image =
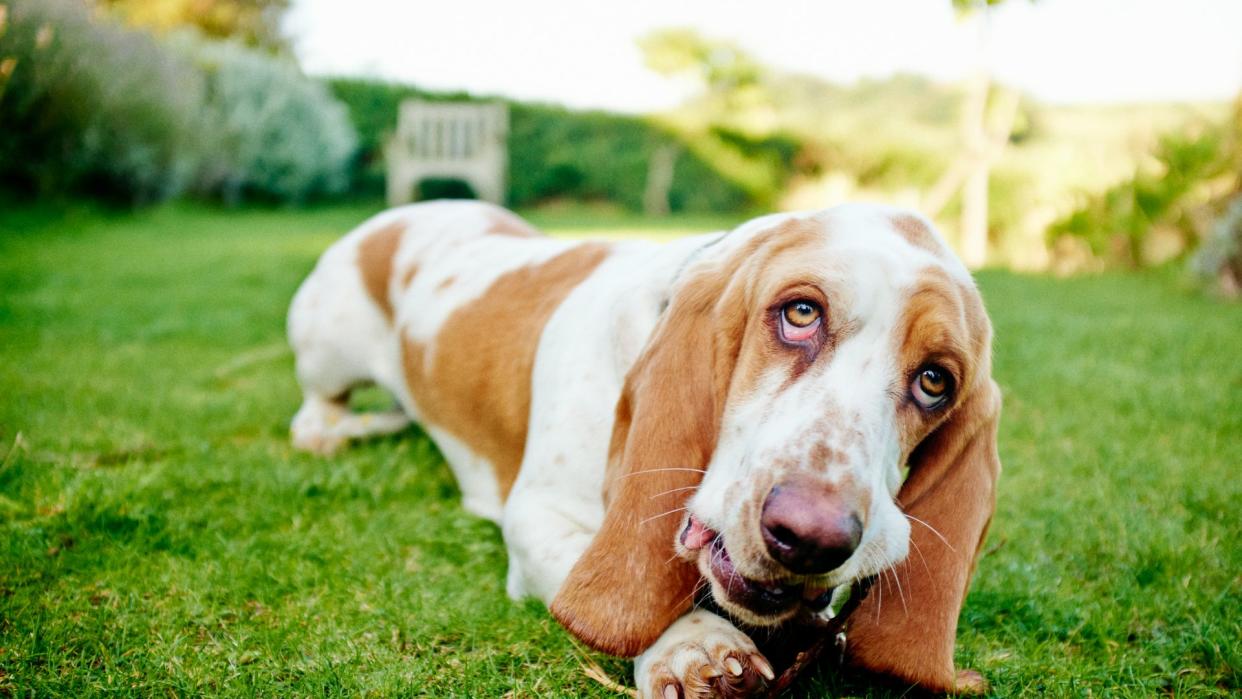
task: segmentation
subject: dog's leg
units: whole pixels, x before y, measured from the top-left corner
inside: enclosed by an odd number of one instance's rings
[[[506,589],[510,597],[516,600],[533,596],[549,605],[572,568],[588,547],[602,519],[602,503],[592,510],[592,503],[577,501],[558,492],[526,487],[521,483],[514,489],[505,505],[502,527],[508,554],[509,566]]]
[[[379,412],[353,413],[348,408],[347,394],[330,399],[313,394],[307,394],[291,425],[292,442],[295,448],[322,455],[330,455],[350,440],[394,433],[404,429],[410,422],[410,418],[400,409]]]
[[[301,407],[295,415],[291,424],[291,434],[293,446],[297,449],[325,456],[334,453],[344,442],[343,438],[332,434],[333,427],[349,411],[345,400],[338,398],[330,399],[307,393]]]
[[[704,610],[694,610],[682,617],[667,629],[654,644],[635,659],[635,681],[641,698],[745,696],[762,690],[765,681],[774,679],[774,671],[748,636],[722,617]]]

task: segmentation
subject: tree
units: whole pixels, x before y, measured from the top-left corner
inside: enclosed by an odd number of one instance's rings
[[[991,166],[1003,154],[1018,114],[1019,96],[1016,92],[992,84],[986,53],[990,35],[990,9],[1001,4],[1006,0],[951,0],[960,18],[976,20],[978,29],[978,49],[975,73],[968,82],[961,123],[963,146],[960,156],[930,189],[923,200],[923,209],[928,216],[935,217],[959,190],[962,196],[958,250],[965,264],[972,269],[983,266],[987,259],[989,182]]]
[[[638,43],[648,67],[662,75],[670,77],[687,77],[700,85],[702,91],[697,110],[702,112],[706,121],[738,127],[745,124],[750,111],[767,105],[770,101],[764,84],[765,68],[742,48],[731,42],[701,36],[695,30],[686,28],[674,28],[655,31],[639,39]]]
[[[210,38],[237,38],[249,45],[283,52],[288,48],[286,39],[280,33],[279,21],[289,6],[289,0],[100,0],[100,4],[113,12],[129,24],[162,32],[184,27],[194,27]]]

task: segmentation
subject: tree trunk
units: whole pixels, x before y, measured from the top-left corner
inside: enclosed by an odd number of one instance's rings
[[[668,214],[670,210],[669,195],[673,181],[675,167],[679,152],[679,147],[674,144],[665,144],[658,147],[652,154],[650,158],[645,189],[643,197],[644,212],[649,215],[660,216]]]

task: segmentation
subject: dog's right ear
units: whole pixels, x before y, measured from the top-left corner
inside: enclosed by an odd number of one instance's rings
[[[917,447],[910,459],[910,473],[898,495],[898,503],[911,519],[910,554],[875,583],[882,595],[873,590],[849,619],[847,655],[854,666],[898,678],[935,692],[976,693],[986,689],[986,682],[976,672],[955,670],[954,653],[958,618],[994,509],[996,485],[1001,467],[997,453],[996,436],[1001,406],[1001,393],[995,382],[985,376],[963,405]]]
[[[724,303],[724,275],[706,269],[680,286],[647,346],[627,376],[616,412],[605,491],[606,515],[600,530],[563,584],[549,609],[569,631],[594,649],[625,657],[635,657],[657,640],[667,627],[689,610],[700,575],[695,567],[675,555],[674,543],[684,506],[701,480],[715,446],[721,413],[745,321],[737,308]]]

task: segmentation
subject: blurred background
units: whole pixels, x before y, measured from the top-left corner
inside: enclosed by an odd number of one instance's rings
[[[11,201],[81,199],[134,208],[183,197],[235,207],[377,201],[385,194],[386,160],[403,99],[504,102],[508,108],[504,203],[520,210],[624,222],[703,212],[739,220],[754,212],[824,207],[843,200],[878,199],[917,207],[938,221],[968,264],[1062,273],[1186,262],[1217,292],[1237,295],[1242,157],[1242,4],[1231,0],[1135,1],[786,2],[760,11],[749,3],[636,1],[620,4],[535,0],[517,5],[468,0],[451,3],[309,0],[0,0],[0,186]],[[414,183],[408,197],[471,196],[470,181],[433,177]]]

